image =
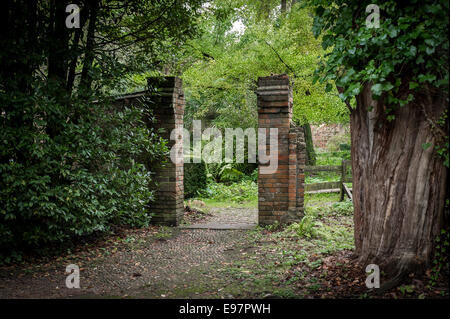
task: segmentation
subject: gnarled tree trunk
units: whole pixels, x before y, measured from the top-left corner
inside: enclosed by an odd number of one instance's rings
[[[405,274],[411,271],[420,271],[429,265],[435,239],[442,225],[447,179],[447,170],[442,160],[433,149],[437,141],[438,134],[429,120],[439,118],[448,104],[443,96],[427,94],[417,98],[410,104],[397,109],[394,121],[388,121],[384,104],[372,99],[370,84],[357,96],[357,107],[351,111],[351,127],[354,213],[356,254],[360,263],[365,266],[371,263],[377,264],[391,279],[390,283],[397,281]],[[432,143],[432,147],[424,148],[424,143]]]

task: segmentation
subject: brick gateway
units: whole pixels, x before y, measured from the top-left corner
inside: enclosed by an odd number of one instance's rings
[[[282,223],[288,223],[300,220],[304,214],[304,175],[306,152],[303,130],[292,122],[293,97],[292,90],[292,83],[287,75],[274,75],[258,79],[257,99],[258,115],[258,124],[260,128],[278,128],[278,168],[273,174],[258,174],[258,224],[267,225],[277,222]],[[146,96],[146,102],[144,106],[152,109],[157,123],[146,123],[157,129],[163,128],[162,137],[169,141],[169,150],[176,142],[170,139],[171,130],[178,128],[182,128],[185,102],[181,79],[177,77],[148,78],[149,90],[131,94],[117,98],[115,104],[119,107],[142,101],[142,97]],[[178,226],[183,218],[184,209],[183,160],[174,163],[168,158],[167,163],[156,170],[156,181],[158,185],[156,193],[156,201],[152,203],[151,210],[154,214],[152,222],[159,224]],[[268,129],[266,141],[268,147],[270,142]],[[182,150],[177,156],[183,157]],[[259,164],[260,171],[263,164]]]

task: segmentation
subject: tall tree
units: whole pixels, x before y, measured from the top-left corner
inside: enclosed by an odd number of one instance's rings
[[[318,62],[317,56],[323,53],[320,42],[314,38],[311,29],[313,20],[309,11],[296,4],[284,14],[280,14],[280,1],[245,1],[245,6],[242,0],[229,1],[215,0],[202,22],[205,31],[200,38],[189,41],[192,50],[187,52],[189,62],[181,72],[186,85],[187,102],[186,123],[192,116],[203,118],[212,114],[215,118],[215,124],[221,127],[240,126],[257,126],[255,90],[257,77],[275,73],[288,73],[294,83],[294,102],[293,119],[300,125],[330,123],[349,123],[349,111],[343,102],[339,99],[337,90],[326,93],[324,84],[312,84],[314,70]],[[262,20],[260,16],[261,6],[269,6],[269,11],[275,14]],[[241,25],[239,29],[232,30],[233,23]],[[218,26],[226,26],[225,30]],[[193,60],[193,55],[198,58]]]
[[[396,284],[410,271],[420,271],[430,265],[435,239],[444,223],[444,210],[448,177],[448,121],[447,117],[448,97],[448,1],[411,1],[407,2],[385,1],[380,4],[379,28],[375,23],[376,15],[368,16],[374,10],[369,1],[354,1],[344,0],[334,3],[330,1],[312,0],[308,2],[315,8],[314,32],[317,36],[322,32],[323,46],[331,50],[319,73],[322,81],[336,81],[341,97],[350,108],[351,121],[354,215],[356,252],[359,262],[365,265],[376,263],[392,279],[385,283],[384,289]]]

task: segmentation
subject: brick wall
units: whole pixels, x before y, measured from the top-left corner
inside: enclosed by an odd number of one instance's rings
[[[183,160],[183,151],[181,146],[176,155],[176,159],[175,164],[169,157],[163,166],[157,168],[156,173],[156,181],[158,185],[155,201],[150,208],[153,214],[152,223],[168,225],[177,225],[181,222],[184,213]],[[185,103],[181,79],[176,77],[157,77],[148,79],[150,106],[157,121],[156,120],[155,129],[164,129],[160,135],[165,139],[169,141],[168,146],[170,150],[175,143],[175,140],[171,140],[170,136],[173,129],[182,129]],[[179,134],[176,138],[183,138]]]
[[[326,148],[328,142],[333,136],[347,132],[349,132],[349,125],[335,124],[324,124],[316,126],[311,125],[311,129],[312,137],[314,148]]]
[[[154,115],[157,121],[154,123],[144,119],[147,125],[157,130],[162,129],[160,136],[167,140],[169,149],[174,145],[175,141],[170,139],[171,131],[176,128],[183,128],[183,120],[185,103],[181,79],[174,77],[148,78],[149,90],[133,93],[116,98],[114,103],[115,107],[119,110],[126,106],[133,105],[138,105],[152,109]],[[153,214],[152,223],[168,225],[177,225],[181,222],[184,212],[184,198],[182,149],[181,147],[175,157],[182,160],[174,164],[169,157],[166,163],[145,163],[155,173],[152,188],[156,189],[155,200],[151,205],[150,210]]]

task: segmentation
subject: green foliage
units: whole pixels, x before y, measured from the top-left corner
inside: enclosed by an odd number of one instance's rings
[[[345,202],[336,202],[329,206],[317,207],[311,206],[306,208],[304,216],[299,223],[294,223],[288,226],[285,231],[287,233],[292,233],[301,238],[322,239],[327,240],[334,239],[341,236],[345,237],[346,241],[351,240],[351,234],[349,234],[343,229],[337,228],[327,224],[325,221],[331,217],[329,216],[350,216],[353,212],[353,205],[351,201],[347,201]]]
[[[128,1],[118,6],[102,1],[80,1],[81,22],[89,22],[80,28],[70,29],[65,26],[66,11],[64,1],[52,1],[12,2],[4,16],[7,27],[0,38],[2,67],[0,71],[0,212],[0,258],[19,259],[22,251],[29,248],[54,247],[64,242],[73,241],[83,236],[107,231],[113,225],[146,226],[151,219],[147,204],[153,200],[152,174],[167,152],[166,141],[161,140],[151,128],[147,127],[154,119],[144,102],[124,108],[117,107],[107,96],[126,91],[135,74],[157,69],[173,49],[196,32],[194,20],[200,13],[201,0],[182,1],[174,1],[169,7],[165,1]]]
[[[156,239],[161,240],[166,240],[172,237],[172,231],[169,227],[165,226],[161,226],[158,231],[154,236]]]
[[[194,119],[202,119],[219,127],[257,127],[256,82],[258,77],[273,74],[288,73],[294,81],[294,103],[293,118],[299,123],[348,122],[348,109],[340,100],[337,92],[325,92],[325,85],[312,83],[313,73],[318,61],[318,57],[323,51],[320,45],[320,41],[315,39],[310,29],[313,21],[309,11],[295,4],[288,13],[283,15],[276,6],[280,4],[276,1],[259,4],[259,1],[244,2],[240,0],[225,1],[217,0],[211,2],[211,7],[201,22],[202,34],[200,38],[188,42],[191,49],[183,54],[189,54],[183,58],[190,62],[182,74],[186,89],[186,123]],[[240,23],[241,29],[232,29],[233,23]]]
[[[350,135],[349,133],[345,132],[346,133],[337,134],[331,137],[327,143],[327,150],[330,152],[345,151],[349,151],[351,142]]]
[[[432,263],[430,283],[432,287],[437,284],[442,274],[447,274],[448,277],[449,268],[449,259],[448,255],[450,238],[448,229],[442,229],[440,235],[436,238],[435,243],[435,248],[434,257]]]
[[[347,201],[337,202],[332,204],[330,210],[329,208],[330,211],[340,215],[349,215],[349,216],[353,215],[353,202],[349,200]]]
[[[276,220],[273,224],[265,225],[263,228],[270,232],[280,231],[279,230],[281,229],[282,225],[277,221]]]
[[[335,81],[336,85],[343,88],[340,98],[347,101],[361,92],[361,84],[367,82],[373,83],[371,90],[374,98],[384,97],[388,106],[387,113],[395,107],[404,105],[414,99],[413,94],[400,97],[399,90],[407,85],[407,90],[417,91],[426,86],[430,86],[448,91],[448,12],[449,6],[448,1],[411,1],[407,3],[400,3],[396,1],[385,1],[378,4],[380,11],[380,28],[367,28],[365,22],[367,15],[364,8],[372,2],[351,0],[339,1],[335,6],[331,1],[309,0],[309,5],[313,7],[315,15],[313,29],[315,36],[322,34],[322,44],[325,50],[330,49],[326,62],[322,64],[317,75],[322,77],[320,82]],[[409,74],[407,82],[398,77],[400,70],[407,70]]]
[[[4,116],[0,116],[4,143],[0,143],[0,208],[0,246],[3,251],[21,250],[26,247],[34,247],[65,241],[71,238],[108,230],[111,224],[119,225],[146,226],[151,218],[146,205],[153,199],[153,192],[150,188],[151,173],[143,163],[160,160],[167,151],[165,144],[155,133],[145,125],[142,118],[153,118],[142,104],[118,110],[112,108],[108,100],[103,103],[90,103],[74,101],[78,116],[74,115],[73,110],[51,100],[52,92],[43,92],[37,86],[33,97],[23,96],[19,103],[13,100],[6,101],[10,107]],[[8,118],[22,118],[23,124],[19,127]],[[56,133],[49,129],[48,123],[58,123],[58,129]],[[23,107],[27,107],[30,117],[20,112]]]
[[[207,163],[206,168],[208,180],[212,182],[219,182],[227,184],[239,182],[245,179],[250,179],[256,182],[257,180],[257,168],[255,168],[256,164],[252,163],[247,163],[245,159],[243,163],[235,163],[237,162],[229,163],[222,162],[220,163]]]
[[[305,238],[317,237],[318,235],[317,227],[318,227],[322,224],[316,220],[316,216],[307,212],[300,222],[292,224],[288,226],[287,231],[292,231],[296,233],[298,237],[307,237]]]
[[[344,151],[322,152],[317,152],[317,160],[316,165],[318,166],[335,165],[341,165],[343,159],[350,159],[350,153],[349,149]]]
[[[201,161],[203,162],[197,163],[184,163],[184,194],[186,199],[189,198],[194,197],[199,195],[201,191],[206,189],[207,185],[207,170],[205,162]]]
[[[243,178],[245,176],[242,172],[235,168],[234,169],[233,165],[230,163],[223,166],[220,171],[220,177],[221,181],[226,183],[229,182],[237,182]]]
[[[307,215],[316,216],[329,216],[336,215],[349,216],[353,215],[353,202],[348,199],[346,201],[329,203],[326,205],[319,207],[308,207],[307,210]]]
[[[449,168],[449,141],[448,136],[445,136],[445,134],[442,134],[443,141],[442,141],[437,145],[435,147],[436,153],[443,159],[445,167]],[[442,115],[437,121],[436,125],[439,127],[445,127],[448,122],[448,109],[446,109]]]
[[[384,104],[387,121],[395,120],[395,110],[405,106],[422,107],[426,113],[425,105],[431,105],[432,97],[440,96],[448,105],[449,63],[448,14],[449,2],[445,0],[435,0],[400,2],[392,0],[377,3],[380,9],[380,28],[368,28],[365,21],[368,15],[364,10],[372,1],[344,0],[335,2],[324,0],[309,0],[304,4],[313,8],[315,13],[313,29],[315,36],[321,35],[323,48],[328,52],[316,72],[315,79],[327,84],[330,90],[332,81],[341,89],[340,98],[354,107],[356,97],[368,86],[372,97]],[[448,167],[448,120],[428,119],[432,124],[439,141],[435,147],[436,151],[443,159],[444,165]]]
[[[221,183],[217,183],[213,182],[209,184],[205,190],[200,192],[200,197],[205,198],[213,199],[219,201],[229,201],[239,203],[257,200],[258,196],[258,188],[257,184],[253,181],[245,179],[240,182],[227,185]]]

